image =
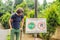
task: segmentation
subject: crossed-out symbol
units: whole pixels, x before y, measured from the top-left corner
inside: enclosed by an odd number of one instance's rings
[[[45,23],[43,22],[39,22],[38,24],[38,28],[42,30],[46,29],[45,28]]]

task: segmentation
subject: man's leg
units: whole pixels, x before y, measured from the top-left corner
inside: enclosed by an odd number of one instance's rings
[[[14,29],[12,29],[11,32],[10,40],[14,40]]]
[[[18,29],[16,33],[16,40],[19,40],[20,36],[20,30]]]

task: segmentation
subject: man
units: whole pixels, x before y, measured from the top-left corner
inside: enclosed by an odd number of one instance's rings
[[[18,9],[17,9],[16,13],[12,15],[10,19],[9,20],[9,24],[11,31],[11,40],[14,40],[14,33],[16,36],[16,40],[19,40],[20,32],[20,31],[22,28],[24,23],[24,19],[23,10],[24,9],[20,8]],[[20,26],[20,21],[22,24]]]

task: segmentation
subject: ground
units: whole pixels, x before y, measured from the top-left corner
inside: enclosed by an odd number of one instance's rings
[[[0,40],[6,40],[6,37],[9,32],[10,34],[10,30],[8,29],[4,29],[1,24],[0,22]],[[34,37],[31,35],[22,33],[22,40],[34,40]],[[37,38],[37,40],[42,40],[39,38]]]

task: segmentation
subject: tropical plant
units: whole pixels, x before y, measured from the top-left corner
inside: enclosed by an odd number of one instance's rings
[[[1,17],[1,23],[5,29],[8,29],[9,27],[9,22],[8,24],[9,20],[9,19],[11,15],[9,12],[5,12],[7,13],[2,16]]]

